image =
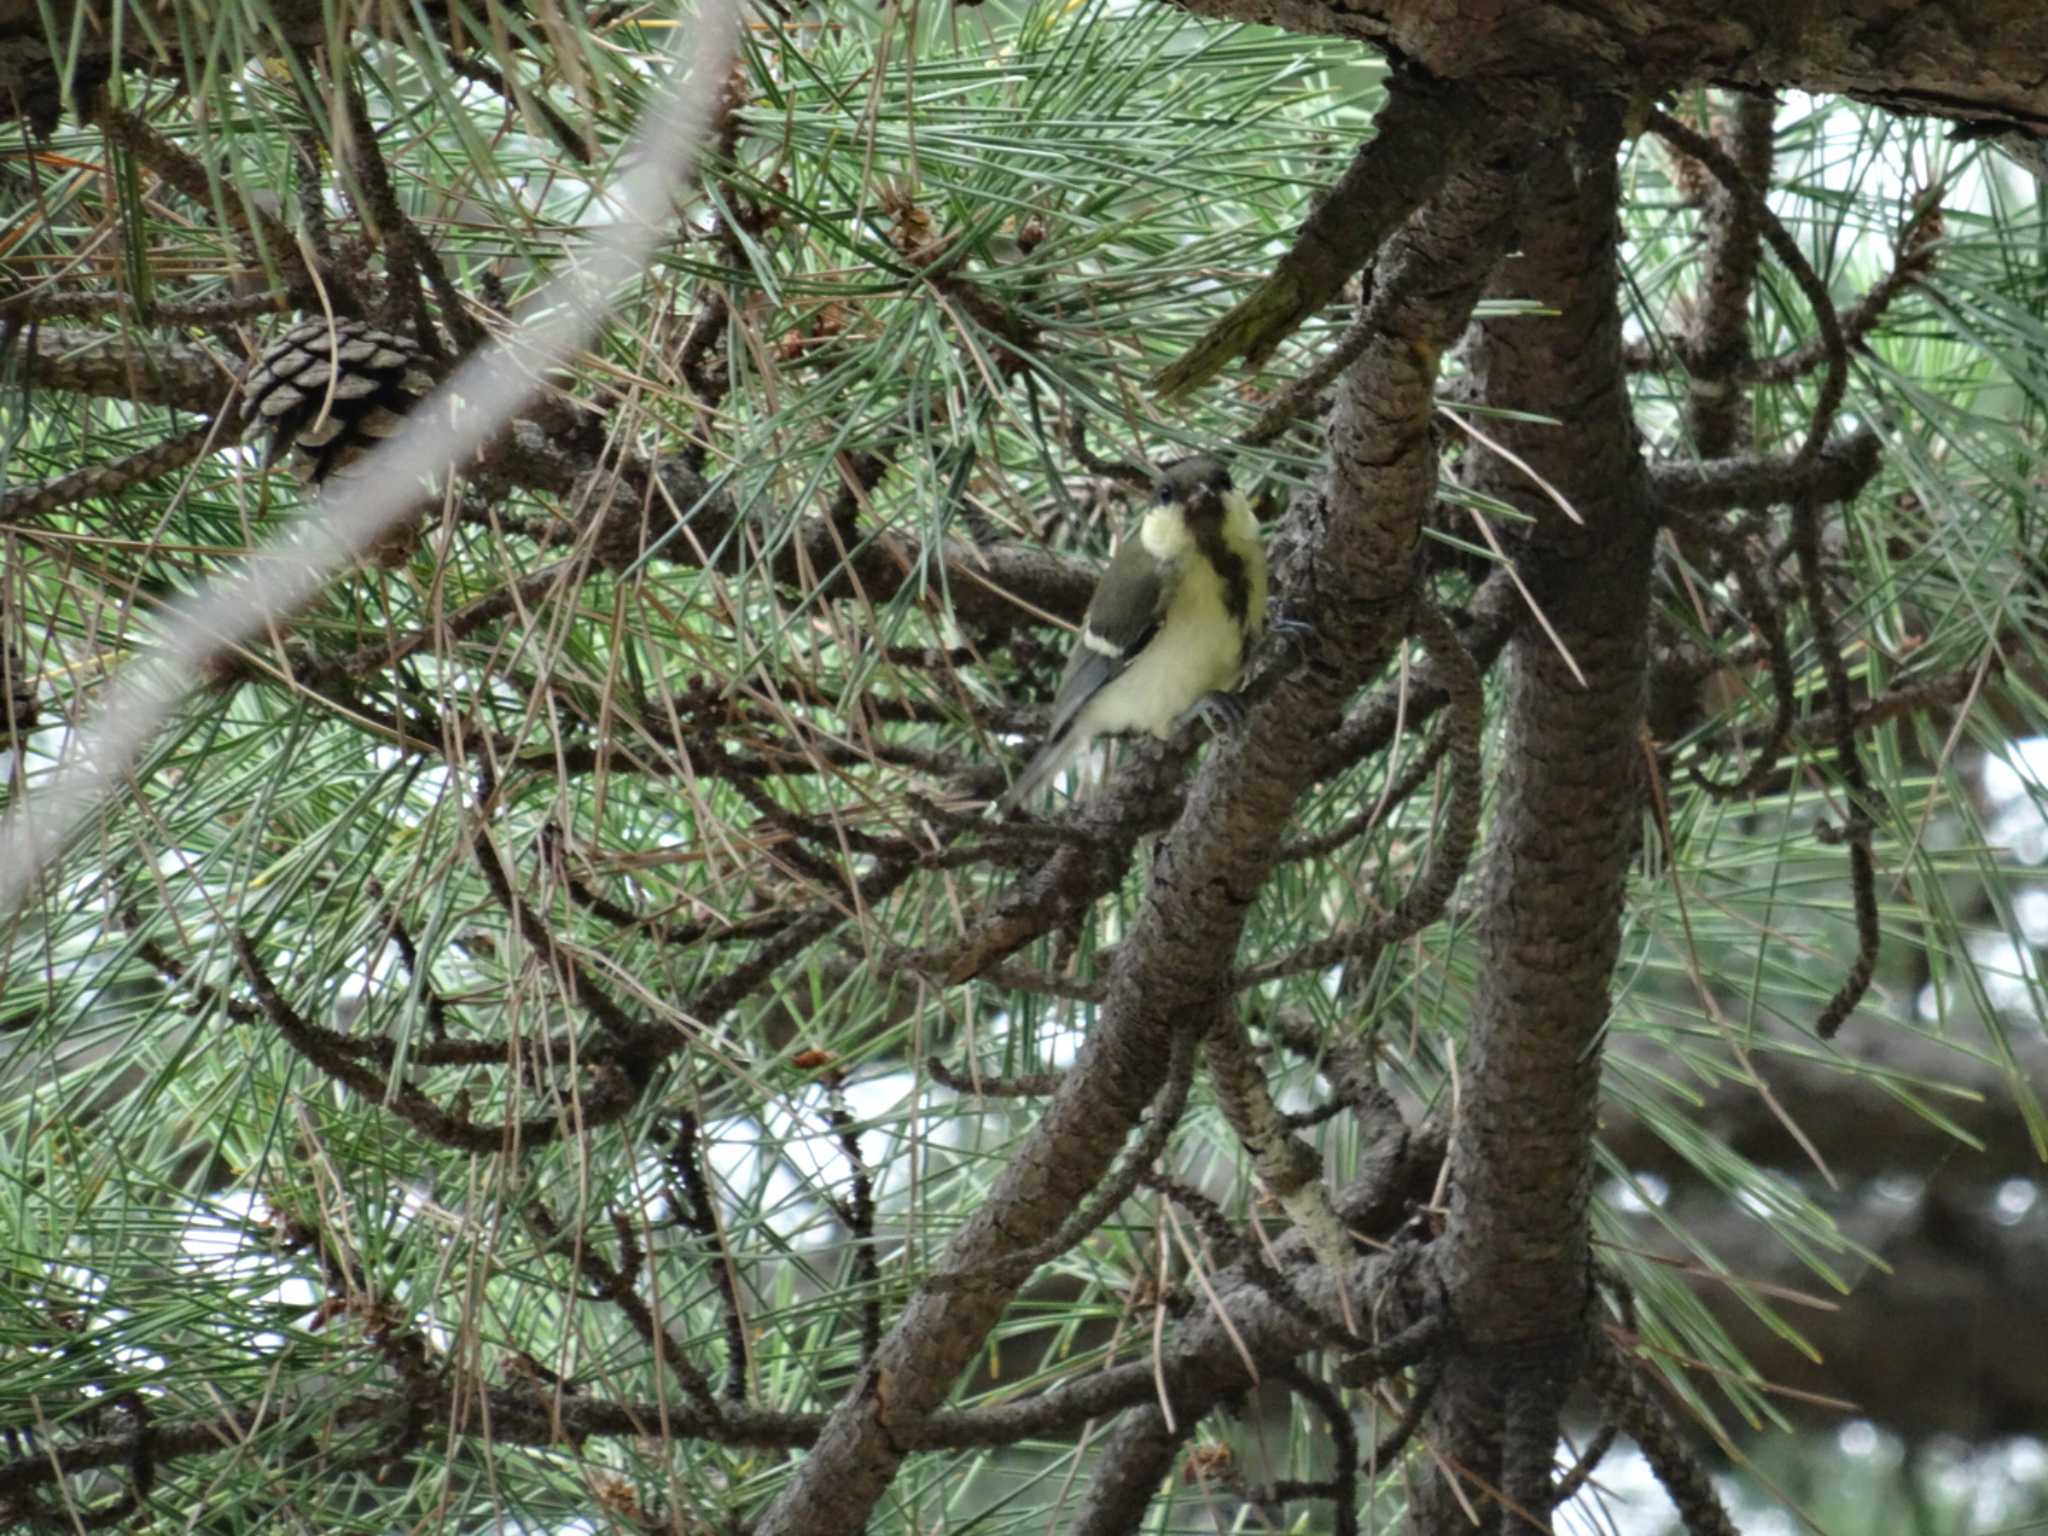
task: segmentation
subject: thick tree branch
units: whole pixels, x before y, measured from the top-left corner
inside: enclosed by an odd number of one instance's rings
[[[22,382],[28,386],[219,415],[238,387],[238,372],[200,344],[152,338],[143,342],[130,332],[38,327],[27,334],[27,344],[17,355]]]
[[[1305,221],[1289,251],[1255,290],[1217,321],[1189,351],[1158,375],[1153,385],[1164,398],[1180,396],[1202,384],[1239,356],[1256,365],[1303,322],[1322,309],[1404,219],[1434,196],[1446,177],[1474,152],[1483,127],[1495,121],[1490,108],[1398,72],[1388,80],[1386,103],[1374,121],[1374,133]]]
[[[2048,53],[2048,14],[2024,0],[1929,0],[1877,13],[1842,0],[1791,7],[1761,0],[1545,0],[1479,10],[1451,0],[1181,0],[1193,14],[1275,25],[1305,33],[1351,37],[1394,52],[1441,79],[1468,80],[1492,75],[1521,82],[1545,74],[1579,78],[1589,96],[1604,90],[1624,100],[1712,82],[1757,89],[1850,94],[1897,111],[1953,118],[1991,132],[2003,126],[2039,138],[2048,132],[2048,81],[2037,65]],[[86,81],[105,77],[113,37],[126,37],[126,66],[178,79],[200,64],[150,46],[156,37],[177,32],[163,20],[122,30],[112,25],[108,0],[87,0],[69,47],[55,54],[45,43],[37,0],[0,0],[0,95],[47,129],[57,121],[59,67],[72,67]],[[328,41],[322,7],[307,0],[272,0],[259,36],[266,50],[281,42],[314,48]]]
[[[1700,272],[1693,324],[1683,346],[1689,391],[1687,405],[1694,446],[1704,459],[1725,457],[1746,443],[1748,398],[1735,387],[1733,376],[1750,357],[1750,308],[1760,264],[1761,232],[1754,206],[1718,182],[1708,189],[1701,219],[1707,242]],[[1712,131],[1749,186],[1768,187],[1772,168],[1775,103],[1769,95],[1744,95],[1733,100],[1731,116],[1715,118]]]
[[[1701,462],[1659,464],[1650,470],[1650,493],[1662,518],[1691,514],[1712,514],[1752,506],[1787,505],[1806,495],[1831,503],[1852,498],[1871,480],[1879,465],[1883,445],[1874,432],[1863,427],[1848,435],[1830,440],[1810,462],[1802,463],[1792,454],[1747,456]]]
[[[1698,84],[1848,94],[1902,113],[1949,117],[1989,131],[2006,126],[2038,139],[2048,135],[2048,79],[2037,65],[2048,52],[2048,13],[2024,0],[1928,0],[1877,15],[1846,0],[1789,7],[1766,0],[1541,0],[1478,11],[1454,0],[1179,0],[1193,14],[1359,39],[1395,53],[1439,78],[1463,81],[1552,77],[1581,80],[1584,100],[1605,92],[1618,101],[1649,99]]]
[[[1520,463],[1483,452],[1469,469],[1477,489],[1522,507],[1534,521],[1522,568],[1557,637],[1525,624],[1510,645],[1503,741],[1491,832],[1480,873],[1480,968],[1452,1157],[1451,1208],[1441,1267],[1461,1336],[1428,1419],[1432,1443],[1477,1486],[1503,1489],[1510,1478],[1530,1517],[1548,1519],[1548,1494],[1510,1445],[1555,1444],[1557,1415],[1580,1366],[1589,1313],[1587,1224],[1600,1030],[1619,941],[1623,882],[1638,817],[1636,739],[1643,707],[1652,522],[1620,365],[1616,269],[1618,189],[1612,126],[1542,155],[1521,232],[1522,259],[1503,267],[1493,295],[1554,306],[1556,318],[1511,317],[1482,323],[1464,349],[1473,383],[1490,406],[1552,414],[1562,430],[1507,419],[1492,423]],[[1437,1473],[1419,1487],[1410,1529],[1446,1533],[1468,1526],[1459,1494]],[[1567,522],[1550,499],[1552,491],[1568,500],[1581,521]]]

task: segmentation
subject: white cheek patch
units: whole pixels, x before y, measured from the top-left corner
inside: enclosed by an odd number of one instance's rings
[[[1191,543],[1182,511],[1177,504],[1165,504],[1148,511],[1141,523],[1139,538],[1144,548],[1156,560],[1167,563],[1172,562],[1185,552]]]

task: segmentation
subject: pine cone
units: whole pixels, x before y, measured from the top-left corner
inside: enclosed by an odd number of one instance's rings
[[[319,486],[397,431],[402,420],[434,386],[426,355],[408,338],[358,320],[338,319],[331,325],[323,316],[294,327],[264,353],[244,382],[245,436],[266,430],[270,437],[267,465],[284,458],[300,483]]]

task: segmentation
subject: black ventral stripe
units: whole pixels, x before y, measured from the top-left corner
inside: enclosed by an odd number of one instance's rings
[[[1224,539],[1220,521],[1190,525],[1202,555],[1212,563],[1223,582],[1226,605],[1242,630],[1248,620],[1250,601],[1250,584],[1245,561]]]

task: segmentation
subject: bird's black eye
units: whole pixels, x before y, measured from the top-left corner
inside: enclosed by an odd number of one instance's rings
[[[1169,483],[1163,481],[1156,487],[1156,501],[1163,505],[1169,503],[1173,500],[1173,492]]]

